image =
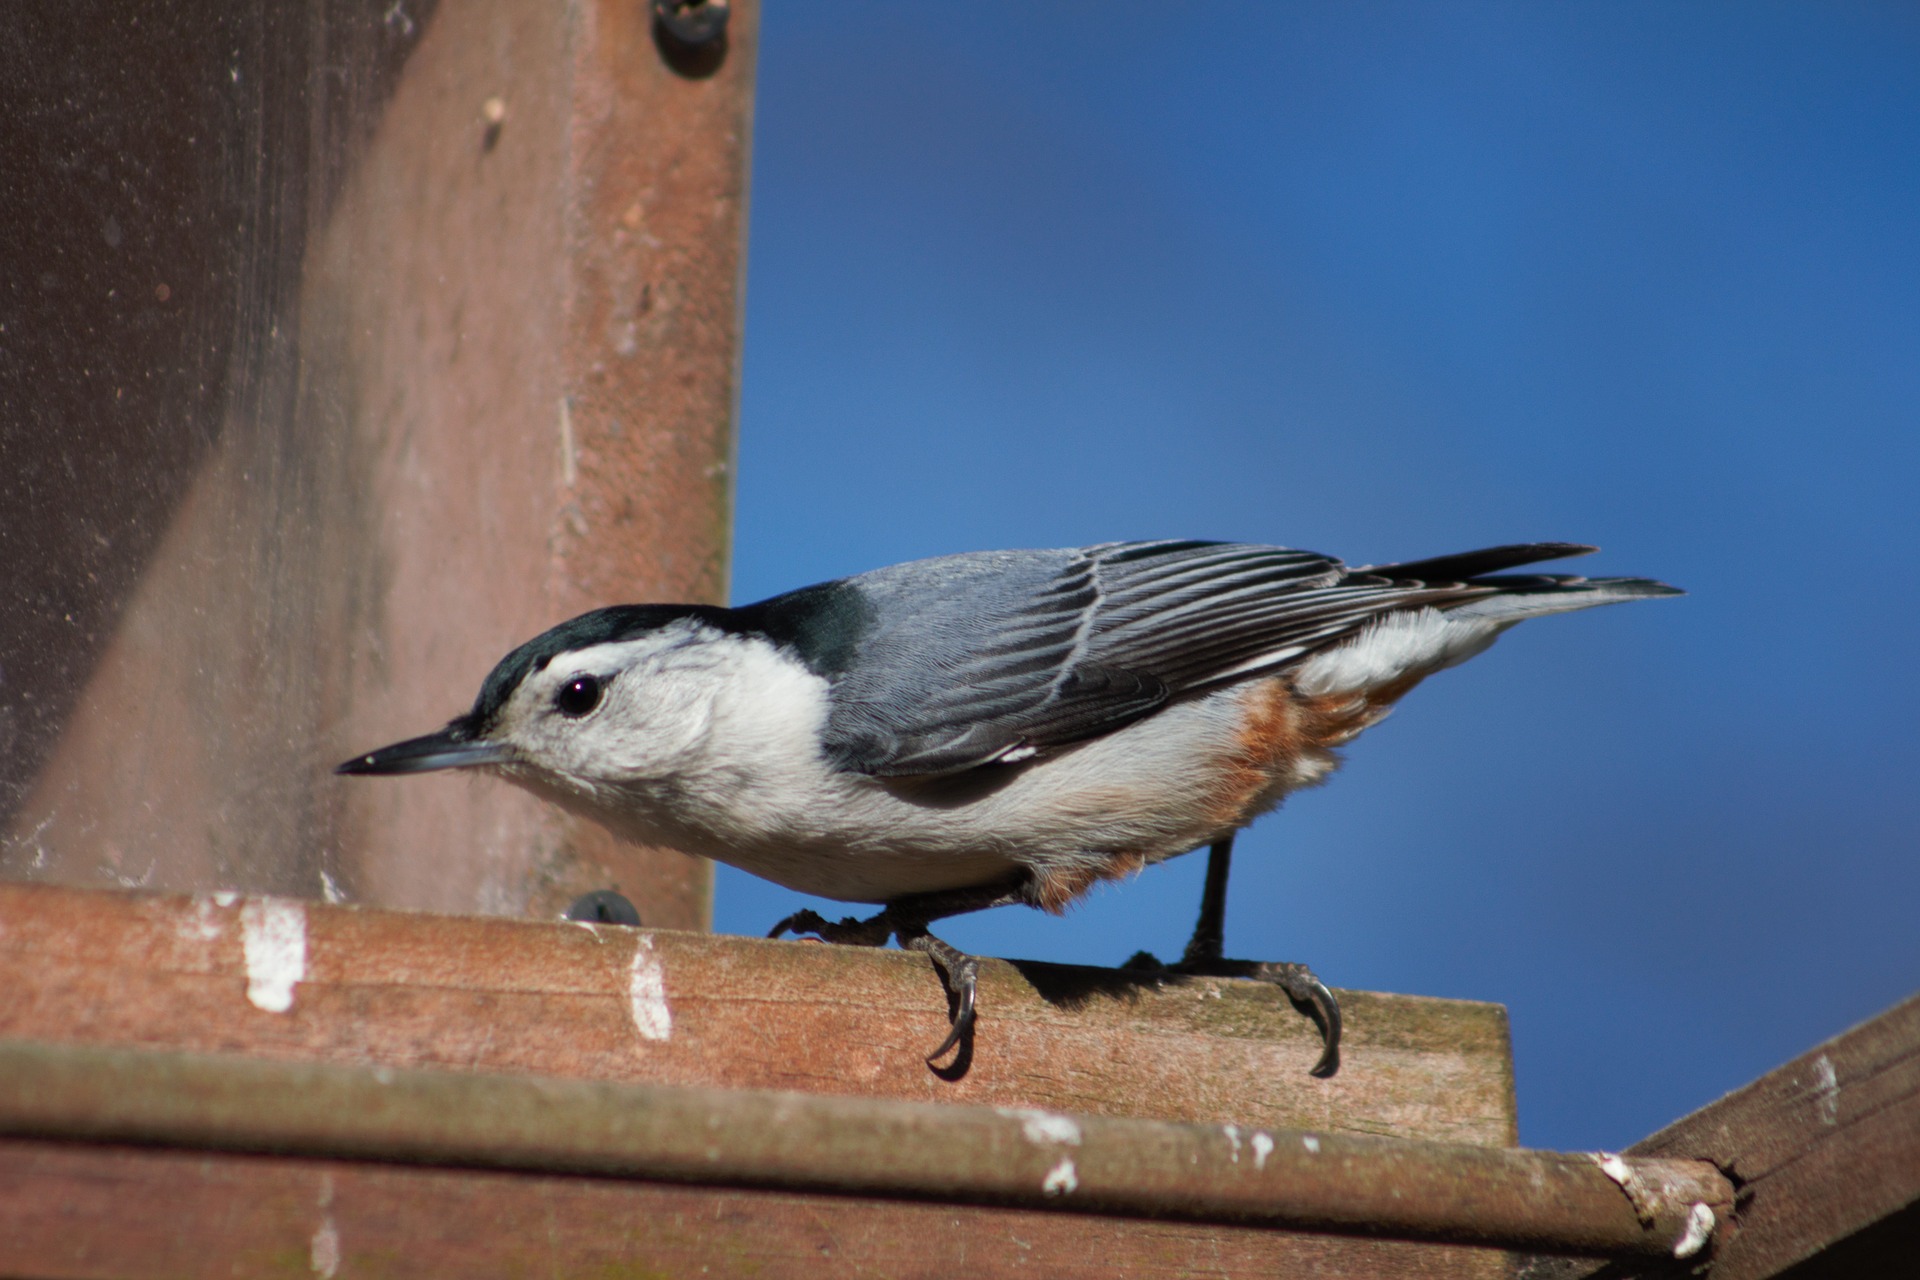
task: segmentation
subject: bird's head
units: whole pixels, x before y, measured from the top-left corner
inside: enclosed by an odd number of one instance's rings
[[[352,775],[398,775],[467,767],[495,771],[556,799],[574,798],[591,806],[610,790],[665,777],[699,747],[709,728],[712,699],[728,678],[729,637],[711,624],[716,611],[702,606],[642,605],[604,608],[559,625],[508,654],[486,678],[471,710],[436,732],[383,747],[341,763],[335,772]]]

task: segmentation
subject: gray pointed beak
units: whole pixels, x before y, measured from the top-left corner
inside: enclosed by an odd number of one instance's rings
[[[466,720],[456,720],[441,731],[401,742],[355,757],[336,766],[335,773],[346,775],[396,775],[500,764],[512,760],[512,752],[503,745],[474,738]]]

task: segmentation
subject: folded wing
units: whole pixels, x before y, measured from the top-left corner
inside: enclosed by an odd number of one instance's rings
[[[1078,550],[984,553],[883,570],[838,584],[860,594],[873,620],[833,679],[827,747],[838,767],[883,777],[936,776],[1021,760],[1119,729],[1174,699],[1231,682],[1280,671],[1354,636],[1385,615],[1428,607],[1445,610],[1482,602],[1490,622],[1649,594],[1670,594],[1672,589],[1638,579],[1588,580],[1548,575],[1490,576],[1504,569],[1592,550],[1569,543],[1531,544],[1358,570],[1311,552],[1255,545],[1164,541],[1102,545]],[[1600,595],[1607,599],[1515,602],[1503,613],[1495,598],[1577,592]]]

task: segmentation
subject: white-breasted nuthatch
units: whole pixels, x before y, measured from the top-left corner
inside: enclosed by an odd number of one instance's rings
[[[1516,567],[1594,551],[1578,544],[1532,543],[1355,570],[1319,553],[1256,545],[1156,540],[1070,549],[972,553],[912,562],[809,587],[740,608],[661,604],[604,607],[557,626],[508,654],[487,677],[471,710],[441,730],[345,761],[341,774],[400,774],[451,768],[488,769],[628,838],[710,857],[810,895],[884,905],[876,917],[832,923],[804,910],[774,928],[874,946],[894,938],[938,962],[957,1000],[952,1032],[930,1059],[959,1044],[973,1024],[977,963],[927,932],[942,917],[1014,902],[1059,912],[1093,885],[1205,845],[1213,847],[1200,921],[1179,972],[1253,975],[1274,982],[1317,1013],[1327,1037],[1318,1075],[1336,1064],[1340,1014],[1331,992],[1303,965],[1230,962],[1220,956],[1227,864],[1233,833],[1293,791],[1322,781],[1338,764],[1335,750],[1378,721],[1423,677],[1480,653],[1503,631],[1528,617],[1680,592],[1652,580],[1507,573]]]

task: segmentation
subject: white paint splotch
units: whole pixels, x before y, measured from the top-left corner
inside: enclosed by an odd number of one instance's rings
[[[1253,1150],[1256,1170],[1261,1170],[1274,1148],[1274,1143],[1272,1137],[1264,1131],[1257,1131],[1250,1137],[1250,1144]]]
[[[310,1239],[310,1266],[312,1271],[324,1280],[333,1280],[339,1269],[341,1259],[339,1232],[333,1219],[329,1216],[324,1219]]]
[[[1618,1154],[1604,1151],[1591,1153],[1591,1157],[1606,1175],[1624,1189],[1630,1188],[1633,1178],[1632,1170]]]
[[[997,1114],[1020,1121],[1024,1138],[1033,1144],[1050,1144],[1079,1145],[1082,1140],[1082,1132],[1077,1122],[1068,1116],[1039,1109],[1015,1108],[996,1108]]]
[[[185,941],[204,944],[218,940],[225,931],[224,909],[209,896],[197,895],[193,898],[190,912],[179,917],[176,926],[178,936]]]
[[[1593,1160],[1607,1177],[1619,1185],[1628,1198],[1637,1218],[1643,1226],[1650,1226],[1656,1220],[1663,1193],[1657,1188],[1649,1185],[1646,1179],[1618,1154],[1602,1151],[1588,1153],[1588,1157]]]
[[[664,1041],[670,1039],[672,1028],[672,1013],[667,1000],[662,965],[654,951],[652,935],[645,933],[635,933],[635,952],[630,966],[629,995],[630,1016],[639,1034],[647,1040]]]
[[[1077,1146],[1082,1143],[1083,1134],[1079,1123],[1069,1116],[1040,1109],[995,1107],[997,1115],[1020,1122],[1023,1137],[1028,1143],[1041,1147]],[[1055,1196],[1072,1193],[1079,1185],[1075,1163],[1070,1155],[1062,1154],[1042,1179],[1041,1188],[1044,1195]]]
[[[1824,1125],[1831,1126],[1837,1125],[1838,1115],[1839,1085],[1836,1071],[1828,1055],[1823,1052],[1814,1063],[1815,1081],[1815,1097],[1821,1121]]]
[[[1671,1249],[1675,1259],[1687,1259],[1700,1252],[1710,1239],[1717,1224],[1716,1216],[1712,1208],[1704,1203],[1696,1202],[1690,1206],[1688,1220],[1681,1236]]]
[[[322,1220],[310,1239],[309,1261],[311,1270],[323,1280],[333,1280],[339,1270],[341,1255],[339,1231],[330,1211],[334,1196],[333,1176],[329,1173],[322,1175],[319,1191],[318,1206],[322,1215]]]
[[[248,899],[241,909],[242,933],[249,1001],[264,1011],[282,1013],[292,1008],[295,986],[306,977],[307,951],[305,908],[297,901],[269,898]]]

